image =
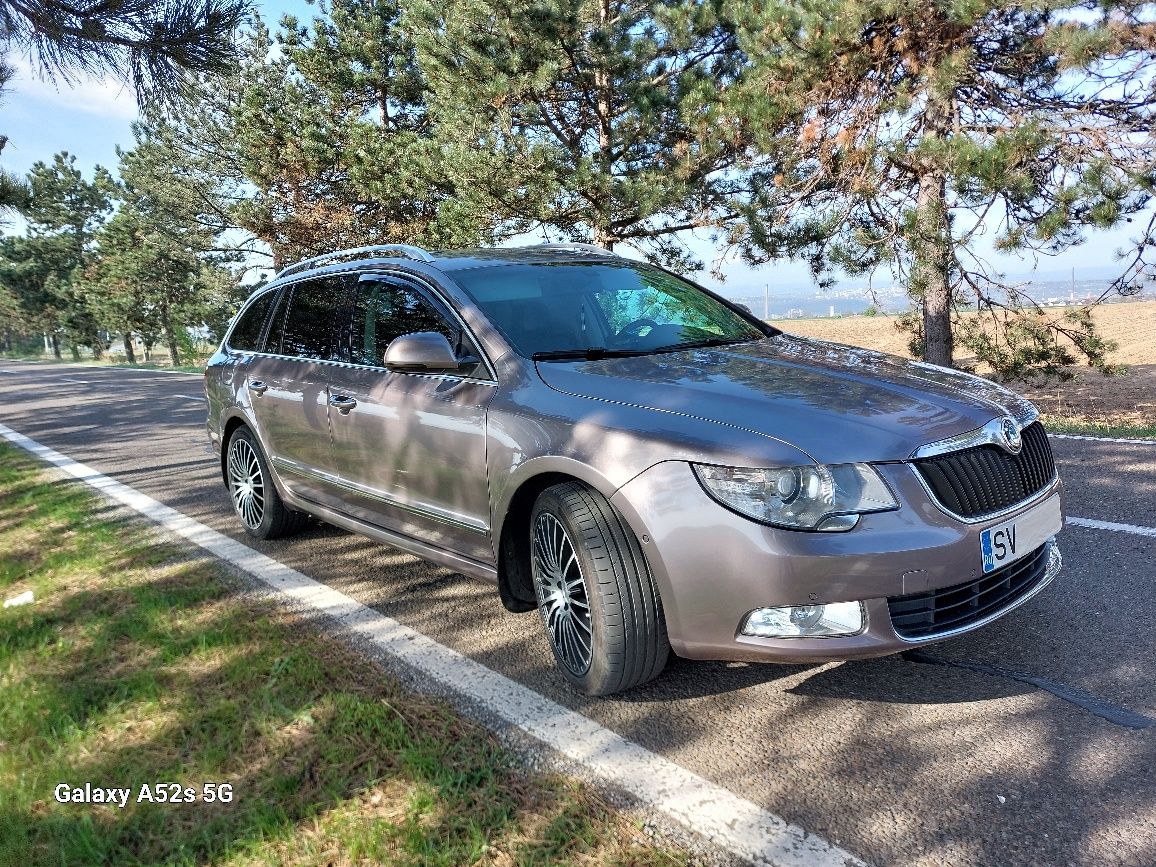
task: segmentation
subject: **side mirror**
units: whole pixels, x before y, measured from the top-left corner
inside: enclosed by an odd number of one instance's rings
[[[435,332],[417,332],[399,336],[390,342],[386,350],[384,362],[386,368],[393,370],[458,370],[459,362],[445,336]]]

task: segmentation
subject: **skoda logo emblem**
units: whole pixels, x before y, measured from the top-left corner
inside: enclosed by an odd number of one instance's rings
[[[1002,436],[1004,446],[1009,453],[1016,454],[1020,452],[1022,445],[1022,441],[1020,432],[1014,420],[1009,417],[1004,417],[1001,421],[1000,432]]]

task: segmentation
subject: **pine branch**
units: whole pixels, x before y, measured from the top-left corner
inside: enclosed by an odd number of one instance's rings
[[[109,75],[133,84],[142,108],[150,99],[169,100],[177,94],[182,72],[204,75],[224,72],[235,60],[233,37],[247,12],[249,0],[163,0],[158,4],[145,0],[102,0],[70,3],[65,0],[0,0],[0,38],[31,55],[49,80],[73,81],[78,74]]]

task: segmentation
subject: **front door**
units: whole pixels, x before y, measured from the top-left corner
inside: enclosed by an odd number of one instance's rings
[[[391,341],[402,334],[434,330],[445,335],[460,357],[478,359],[477,350],[449,311],[417,285],[401,278],[366,276],[359,281],[354,302],[350,340],[352,366],[332,368],[328,387],[335,462],[349,493],[344,510],[360,519],[488,564],[496,560],[491,542],[486,460],[486,408],[495,391],[484,364],[438,372],[391,372],[383,366],[385,351]]]

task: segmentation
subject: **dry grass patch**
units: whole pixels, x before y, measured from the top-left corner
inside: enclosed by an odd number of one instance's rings
[[[1076,378],[1069,382],[1043,384],[1011,383],[1012,387],[1028,396],[1040,409],[1045,422],[1051,430],[1107,436],[1156,437],[1156,302],[1132,302],[1098,306],[1092,316],[1105,339],[1117,341],[1119,348],[1109,356],[1112,362],[1127,367],[1123,375],[1106,376],[1085,367],[1071,368]],[[783,321],[774,323],[791,333],[875,350],[908,357],[907,336],[895,329],[895,317],[881,315]]]

